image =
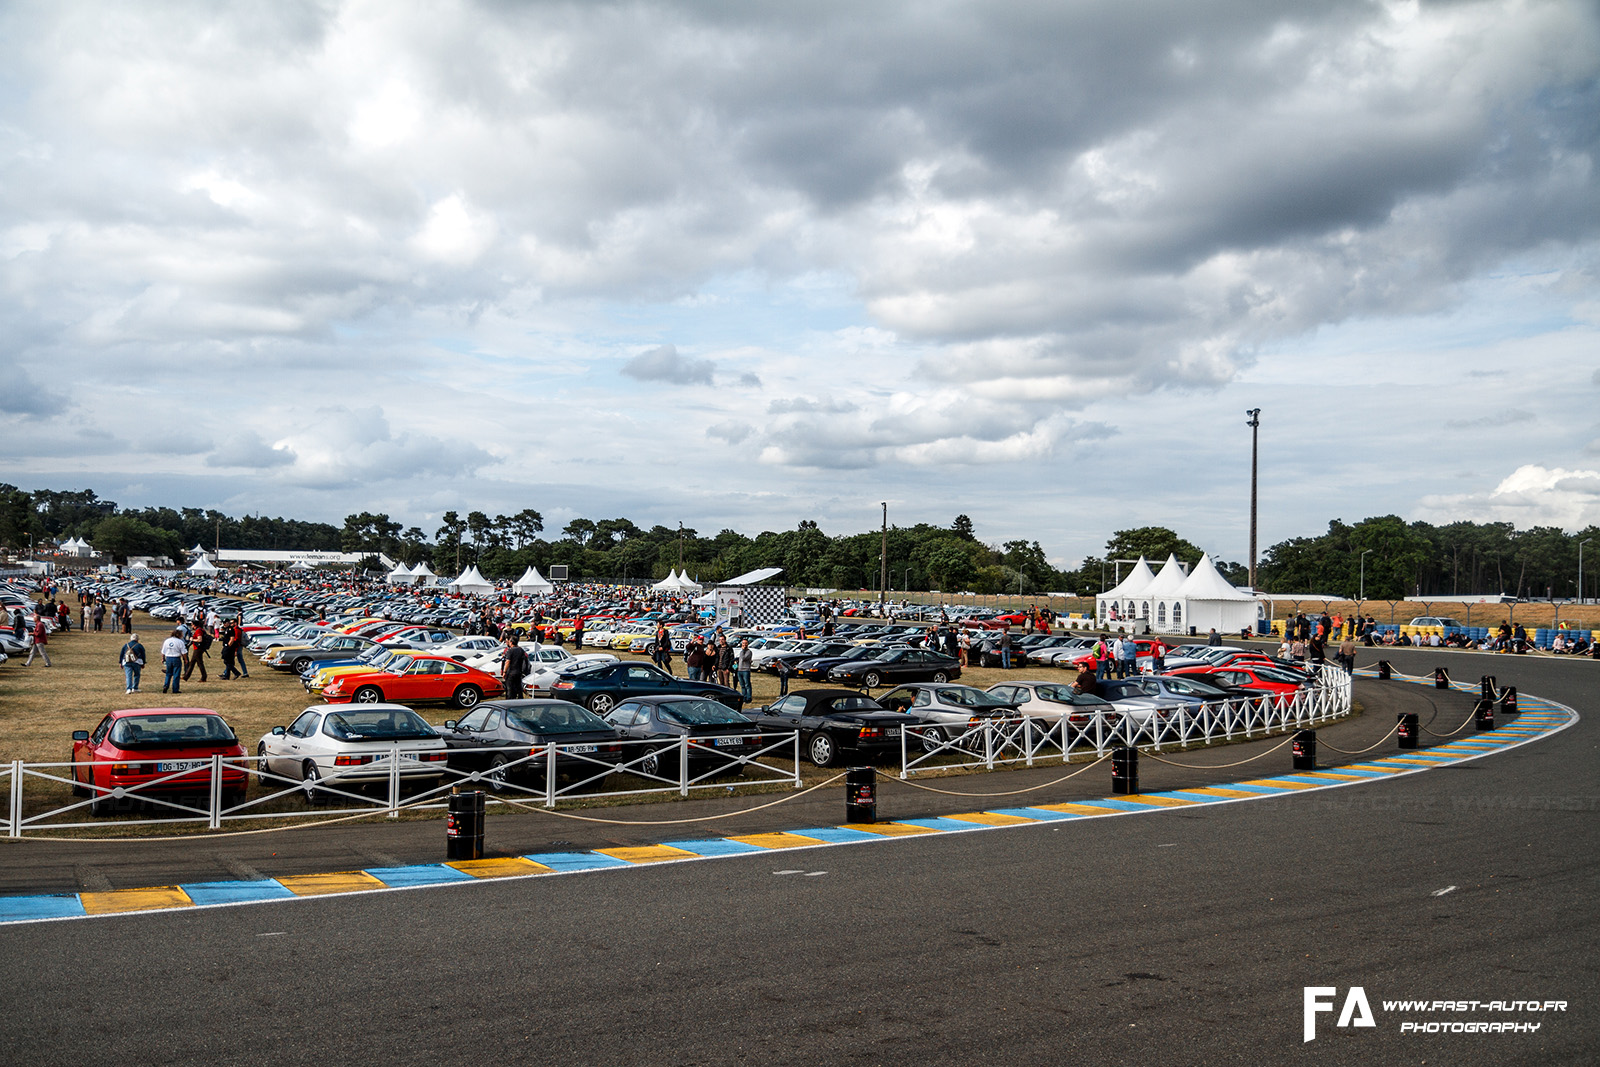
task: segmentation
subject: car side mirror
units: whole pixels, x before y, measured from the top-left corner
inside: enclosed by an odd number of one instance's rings
[[[72,732],[72,740],[75,742],[87,741],[89,738],[89,732],[85,730],[77,730]]]
[[[282,726],[274,726],[271,730],[271,734],[275,736],[282,736],[286,735],[286,729]]]

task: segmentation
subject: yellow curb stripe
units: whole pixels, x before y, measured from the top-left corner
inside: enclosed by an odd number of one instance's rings
[[[86,913],[93,915],[108,914],[193,906],[193,900],[177,885],[134,889],[79,893],[79,900]]]
[[[448,862],[444,865],[471,875],[477,878],[497,878],[548,872],[553,869],[522,857],[500,857]]]
[[[362,871],[283,876],[275,880],[298,896],[310,896],[336,894],[387,888],[381,880]]]
[[[1202,802],[1174,797],[1165,797],[1134,794],[1116,797],[1115,799],[1161,807],[1173,807],[1194,805]]]
[[[1266,787],[1297,790],[1318,788],[1310,783],[1289,782],[1277,779],[1258,779],[1245,781],[1242,784]]]
[[[1006,826],[1037,822],[1042,821],[1019,816],[984,812],[949,815],[944,817],[952,820],[994,826]]]
[[[818,839],[785,832],[772,832],[730,837],[726,840],[768,849],[780,849],[809,846],[821,843]]]
[[[1032,805],[1043,810],[1056,811],[1066,813],[1094,815],[1102,815],[1113,809],[1077,803],[1061,803],[1046,805]]]
[[[1325,771],[1307,771],[1303,772],[1298,772],[1300,776],[1305,777],[1338,780],[1359,780],[1365,776],[1360,775],[1344,774]]]
[[[1259,792],[1235,790],[1218,787],[1194,787],[1181,789],[1182,792],[1224,798],[1240,798],[1257,797],[1262,796]]]
[[[943,832],[932,828],[888,822],[890,823],[852,824],[839,828],[878,834],[884,836],[909,836],[927,834],[935,834]]]
[[[646,864],[695,857],[696,853],[664,845],[622,847],[593,850],[598,854],[606,855],[633,864]]]
[[[1432,767],[1440,765],[1439,761],[1429,760],[1409,759],[1398,757],[1389,757],[1375,763],[1374,765],[1381,766],[1386,765],[1419,766]]]

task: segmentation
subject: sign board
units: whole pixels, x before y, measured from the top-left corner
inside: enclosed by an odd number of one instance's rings
[[[551,582],[568,581],[568,571],[569,569],[567,565],[551,565],[548,570],[548,577]]]

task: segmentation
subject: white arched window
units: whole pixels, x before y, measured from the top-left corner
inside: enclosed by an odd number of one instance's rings
[[[1166,606],[1164,602],[1158,602],[1157,607],[1157,625],[1164,626],[1166,621]]]
[[[1148,620],[1150,616],[1150,606],[1149,602],[1143,602],[1141,608],[1140,619]]]
[[[1181,630],[1182,624],[1182,606],[1180,601],[1173,604],[1173,625],[1175,629]]]

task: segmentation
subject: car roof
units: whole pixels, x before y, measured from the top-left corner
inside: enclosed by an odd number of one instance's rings
[[[142,715],[186,714],[195,715],[209,715],[221,718],[220,713],[210,709],[190,707],[152,707],[148,708],[119,709],[109,712],[110,717],[117,718]]]

